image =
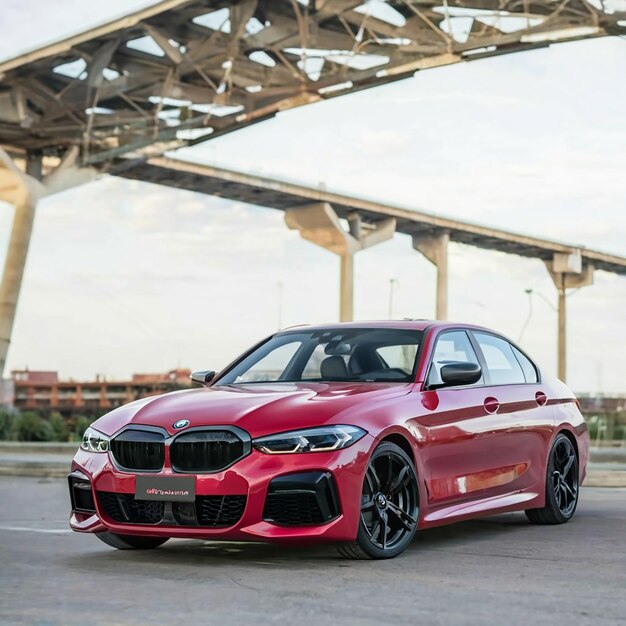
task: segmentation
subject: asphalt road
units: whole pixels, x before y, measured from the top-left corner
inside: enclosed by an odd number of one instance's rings
[[[261,544],[241,544],[175,540],[150,552],[115,551],[91,536],[71,533],[67,528],[68,499],[64,480],[0,477],[0,624],[48,626],[101,625],[178,626],[196,624],[285,624],[289,625],[360,624],[467,624],[503,626],[557,624],[626,624],[626,489],[584,489],[576,517],[569,524],[557,527],[529,526],[523,514],[509,514],[422,532],[403,556],[385,562],[357,562],[340,560],[332,548],[287,548]]]

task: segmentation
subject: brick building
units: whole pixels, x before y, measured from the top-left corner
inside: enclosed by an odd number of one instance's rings
[[[190,369],[176,369],[163,374],[134,374],[129,380],[115,381],[98,376],[92,381],[60,380],[56,371],[47,371],[16,370],[12,372],[11,384],[13,396],[12,406],[21,410],[36,410],[43,413],[55,411],[67,415],[75,413],[98,414],[139,398],[188,387],[190,383]]]

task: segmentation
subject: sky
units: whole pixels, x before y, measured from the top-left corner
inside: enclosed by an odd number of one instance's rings
[[[469,221],[626,255],[626,41],[616,38],[556,45],[550,48],[420,72],[412,79],[279,114],[275,119],[176,153],[176,157],[284,178]],[[338,258],[288,230],[281,212],[173,189],[108,177],[44,200],[39,204],[7,368],[57,369],[62,377],[86,378],[98,373],[120,379],[134,372],[163,372],[178,366],[217,370],[255,341],[283,326],[338,320]],[[519,342],[547,372],[556,370],[556,292],[542,262],[451,243],[449,266],[449,318],[489,326]],[[626,325],[626,278],[596,271],[594,284],[568,296],[568,383],[578,392],[626,393],[623,338]],[[433,317],[435,309],[435,268],[412,248],[409,238],[400,236],[356,255],[355,319],[387,319],[391,279],[395,280],[392,317]],[[2,0],[2,16],[12,25],[0,41],[0,59],[147,3],[119,0],[98,3],[58,0],[53,11],[41,0]],[[0,204],[0,258],[4,258],[12,216],[11,206]]]

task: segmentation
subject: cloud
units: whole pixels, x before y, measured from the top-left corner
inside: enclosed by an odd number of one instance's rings
[[[395,130],[367,130],[362,132],[358,139],[358,148],[370,154],[377,155],[386,154],[390,152],[404,152],[409,145],[409,140],[406,134]]]

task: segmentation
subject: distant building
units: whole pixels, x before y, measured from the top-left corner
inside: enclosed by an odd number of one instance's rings
[[[36,410],[45,413],[55,411],[68,415],[75,413],[100,413],[137,399],[190,386],[190,369],[177,369],[162,374],[134,374],[130,380],[116,381],[97,376],[95,380],[88,381],[60,380],[56,371],[45,371],[17,370],[12,372],[12,379],[3,383],[5,405],[11,405],[20,410]],[[9,403],[9,394],[13,396]]]
[[[12,379],[4,379],[0,378],[0,408],[5,407],[9,407],[13,406],[14,398],[14,383]]]
[[[600,394],[596,395],[590,394],[581,394],[577,396],[580,404],[581,410],[587,416],[594,413],[607,414],[619,414],[626,413],[626,395],[606,395]]]

